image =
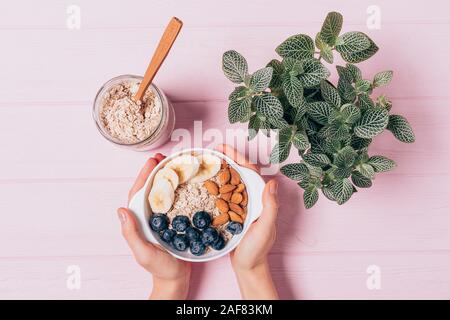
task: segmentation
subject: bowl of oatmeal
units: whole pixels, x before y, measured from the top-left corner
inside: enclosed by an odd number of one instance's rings
[[[95,98],[93,108],[93,117],[97,127],[102,136],[112,143],[118,146],[138,151],[146,151],[160,146],[169,139],[174,127],[175,119],[174,109],[163,92],[153,84],[151,84],[140,101],[135,101],[133,98],[137,91],[142,80],[142,77],[131,75],[123,75],[114,78],[106,82],[100,89]]]
[[[195,148],[174,153],[159,163],[148,178],[144,187],[131,199],[129,207],[135,214],[148,241],[159,245],[176,257],[183,260],[200,262],[216,259],[228,253],[234,249],[247,231],[252,222],[258,218],[262,209],[261,199],[264,187],[264,182],[260,175],[252,170],[238,165],[233,160],[219,152],[207,149]]]

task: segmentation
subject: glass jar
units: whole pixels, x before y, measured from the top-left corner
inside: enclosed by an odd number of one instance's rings
[[[147,90],[151,90],[155,97],[155,104],[161,109],[161,118],[156,128],[152,131],[148,137],[138,142],[129,143],[122,141],[111,135],[105,127],[101,117],[102,103],[106,93],[113,87],[124,82],[128,82],[140,84],[143,78],[139,76],[131,75],[121,75],[106,82],[99,90],[95,98],[93,106],[93,118],[100,133],[109,141],[115,145],[125,148],[140,151],[147,151],[158,147],[164,144],[170,137],[175,125],[175,113],[172,105],[163,92],[152,83]]]

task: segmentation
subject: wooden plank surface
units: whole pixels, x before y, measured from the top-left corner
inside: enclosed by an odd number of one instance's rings
[[[394,79],[391,85],[378,91],[392,98],[395,112],[407,116],[416,131],[417,141],[412,145],[401,144],[386,132],[377,138],[371,149],[371,154],[384,154],[399,163],[395,171],[379,175],[372,189],[359,192],[350,203],[340,207],[322,198],[314,209],[305,211],[301,203],[301,193],[296,184],[280,176],[280,199],[281,205],[277,241],[270,256],[273,275],[282,297],[291,299],[340,298],[427,298],[450,299],[450,188],[448,184],[450,155],[449,64],[445,63],[450,46],[450,19],[448,1],[421,2],[380,0],[376,3],[381,13],[381,29],[368,29],[366,23],[370,1],[353,0],[343,2],[313,1],[306,10],[300,2],[292,0],[277,1],[282,10],[272,10],[270,1],[127,1],[77,1],[81,14],[81,30],[71,31],[66,28],[68,1],[45,0],[39,1],[21,0],[0,3],[1,76],[0,85],[0,147],[2,151],[0,171],[0,298],[115,299],[146,298],[151,287],[151,278],[135,264],[120,234],[115,209],[125,204],[127,191],[140,167],[151,153],[138,153],[112,147],[97,133],[91,117],[92,100],[101,83],[120,74],[143,74],[167,20],[174,14],[184,21],[184,29],[155,81],[170,97],[176,110],[178,135],[200,129],[194,121],[202,121],[202,133],[208,135],[242,127],[228,124],[226,114],[227,96],[233,87],[222,74],[220,62],[223,51],[232,48],[244,53],[253,71],[276,56],[274,48],[288,36],[298,33],[316,34],[327,11],[338,10],[344,14],[344,31],[360,30],[369,34],[381,48],[376,57],[360,65],[368,79],[380,70],[394,69]],[[191,298],[229,299],[240,296],[228,260],[224,258],[204,265],[196,265],[193,274]],[[79,265],[82,273],[82,289],[71,291],[66,286],[68,265]],[[366,284],[370,264],[381,268],[382,290],[369,290]],[[262,148],[253,142],[239,147],[250,154]],[[169,154],[181,141],[172,141],[158,151]],[[268,154],[261,152],[263,163]]]
[[[83,29],[71,32],[63,29],[13,30],[0,29],[0,34],[3,44],[2,58],[0,65],[3,76],[7,78],[2,88],[1,105],[6,105],[32,101],[49,103],[73,101],[90,103],[101,85],[112,77],[122,74],[143,74],[151,55],[161,35],[162,29]],[[298,26],[285,26],[246,28],[244,33],[240,28],[219,27],[211,29],[205,28],[193,28],[181,33],[177,42],[155,81],[174,101],[225,100],[232,87],[221,71],[221,58],[224,51],[234,49],[240,52],[248,59],[250,70],[254,71],[276,57],[275,47],[289,36],[298,33],[314,34],[320,29],[320,25],[303,25],[300,21]],[[360,29],[366,31],[380,47],[379,52],[371,59],[360,64],[368,79],[377,72],[387,69],[395,70],[394,82],[384,91],[392,97],[448,97],[449,80],[439,76],[449,73],[450,67],[447,63],[432,65],[422,59],[430,55],[434,61],[445,61],[447,54],[445,50],[429,50],[439,44],[450,42],[450,28],[432,24],[420,24],[411,37],[411,24],[397,24],[384,27],[380,30],[367,30],[364,25],[345,27],[345,31]],[[215,83],[206,90],[202,89],[204,83]],[[191,77],[193,70],[198,73],[198,77]],[[28,77],[21,77],[26,70]],[[418,73],[422,74],[420,78],[414,77]],[[422,39],[419,46],[416,39]],[[330,71],[336,74],[334,67]]]
[[[412,252],[400,253],[355,253],[301,254],[270,254],[270,261],[273,277],[283,299],[394,299],[400,297],[407,299],[425,299],[430,298],[449,299],[450,277],[448,271],[450,260],[448,253]],[[0,282],[2,286],[0,297],[4,299],[20,298],[25,299],[140,299],[147,296],[151,289],[151,279],[145,271],[138,267],[131,256],[88,256],[78,257],[56,257],[0,259]],[[207,264],[194,264],[193,269],[190,294],[191,299],[240,299],[239,290],[226,257]],[[366,270],[375,264],[379,268],[381,286],[379,290],[370,290],[366,283],[370,275]],[[66,271],[72,266],[76,266],[80,272],[80,290],[70,290],[67,285],[67,280],[71,274]]]

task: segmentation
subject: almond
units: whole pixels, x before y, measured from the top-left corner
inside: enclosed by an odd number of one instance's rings
[[[226,185],[221,186],[219,190],[219,191],[221,194],[228,193],[234,190],[237,187],[234,185],[228,184],[224,184]]]
[[[247,220],[246,219],[247,213],[245,213],[241,216],[243,221]]]
[[[221,194],[221,198],[228,202],[229,201],[230,201],[232,194],[232,192],[228,192],[228,193]]]
[[[217,216],[213,218],[212,225],[215,226],[220,226],[224,224],[229,221],[230,217],[229,218],[229,214],[224,212]]]
[[[242,217],[238,214],[232,211],[229,211],[228,214],[231,220],[236,222],[243,223],[243,221]]]
[[[240,183],[234,191],[235,192],[242,193],[245,189],[245,185],[242,183]]]
[[[229,170],[227,169],[222,169],[218,174],[218,178],[221,185],[225,185],[226,184],[230,181],[231,175]]]
[[[210,180],[204,182],[204,186],[207,190],[209,194],[214,195],[218,195],[219,193],[219,188],[216,183]]]
[[[222,160],[221,164],[221,168],[224,169],[228,167],[228,165],[226,161],[224,160]]]
[[[233,192],[233,193],[230,200],[232,203],[239,204],[242,202],[243,198],[242,194],[241,193]]]
[[[248,202],[248,195],[246,191],[244,189],[243,193],[242,191],[243,199],[240,204],[240,205],[244,207],[247,206]]]
[[[222,213],[227,213],[229,211],[229,207],[228,203],[224,200],[219,198],[220,199],[217,199],[215,203],[218,210]]]
[[[242,215],[246,212],[244,210],[240,205],[230,202],[229,205],[230,210],[235,212],[236,213],[240,215]]]
[[[229,169],[231,177],[230,182],[232,185],[236,185],[240,184],[240,176],[237,171],[232,168]]]

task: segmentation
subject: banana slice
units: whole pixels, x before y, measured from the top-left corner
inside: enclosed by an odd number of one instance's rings
[[[171,183],[166,179],[161,179],[154,182],[148,198],[151,208],[153,213],[167,213],[171,208],[175,197],[174,190]]]
[[[209,154],[204,154],[202,155],[196,156],[200,163],[200,167],[197,173],[194,177],[190,179],[190,182],[195,183],[203,182],[211,178],[217,174],[221,168],[221,159],[213,155]]]
[[[166,164],[165,168],[169,168],[173,170],[177,173],[179,180],[179,184],[183,184],[196,175],[198,171],[200,166],[200,162],[197,158],[190,155],[185,154],[177,157],[173,159]]]
[[[173,170],[169,168],[165,167],[157,172],[154,178],[154,180],[155,182],[161,180],[161,179],[165,179],[169,181],[175,191],[178,186],[179,182],[179,178],[176,172]]]

